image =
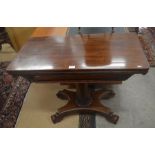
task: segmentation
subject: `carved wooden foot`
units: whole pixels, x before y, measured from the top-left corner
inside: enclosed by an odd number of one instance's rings
[[[59,91],[56,95],[59,99],[63,100],[67,100],[68,98],[67,94],[63,92],[65,91],[63,90],[61,91]]]
[[[116,124],[118,122],[119,118],[119,116],[114,114],[113,113],[112,111],[111,113],[110,113],[104,117],[108,120],[106,121],[108,121],[114,124]]]
[[[109,99],[115,96],[115,94],[113,90],[107,90],[103,92],[102,95],[101,99]]]
[[[63,119],[61,115],[58,113],[57,113],[53,115],[52,114],[51,119],[54,124],[59,122]]]
[[[95,94],[96,98],[101,99],[107,99],[111,98],[115,96],[115,94],[113,90],[104,90],[100,89],[102,90],[98,90],[94,92],[94,96]]]

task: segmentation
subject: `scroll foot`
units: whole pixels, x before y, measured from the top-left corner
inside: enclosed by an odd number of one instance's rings
[[[57,113],[53,115],[52,114],[51,119],[54,124],[59,122],[63,119],[61,115],[58,114],[60,113]]]
[[[114,91],[110,90],[106,90],[108,91],[105,91],[105,93],[102,98],[103,99],[109,99],[115,96],[115,95]]]
[[[59,99],[66,100],[68,99],[68,97],[63,91],[59,91],[56,95]]]
[[[114,114],[112,112],[110,113],[104,118],[108,119],[106,120],[114,124],[116,124],[118,122],[119,118],[119,116]]]

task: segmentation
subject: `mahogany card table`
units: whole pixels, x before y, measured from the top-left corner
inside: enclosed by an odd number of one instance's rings
[[[72,91],[65,89],[66,90],[61,90],[57,93],[57,97],[61,99],[68,100],[68,103],[64,106],[58,109],[58,111],[50,117],[54,123],[61,121],[64,116],[74,112],[91,113],[99,113],[105,117],[109,121],[113,123],[117,123],[119,116],[113,113],[111,109],[103,104],[101,104],[101,99],[106,99],[114,96],[113,91],[109,90],[101,90],[93,89],[88,85],[91,84],[113,81],[125,81],[130,77],[135,74],[146,74],[149,69],[149,65],[147,61],[140,43],[138,39],[137,34],[133,33],[111,33],[107,34],[84,34],[72,36],[56,35],[53,36],[35,35],[29,39],[29,40],[23,47],[20,51],[16,58],[11,62],[7,69],[9,73],[15,76],[22,76],[34,82],[51,82],[76,84],[76,90]]]

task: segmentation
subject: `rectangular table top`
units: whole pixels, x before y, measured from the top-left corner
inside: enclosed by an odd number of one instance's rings
[[[132,33],[114,33],[110,34],[96,34],[68,36],[64,37],[65,36],[42,37],[38,37],[34,35],[24,46],[20,51],[18,55],[10,64],[6,70],[14,74],[20,74],[24,73],[29,74],[29,73],[33,74],[41,72],[42,73],[47,72],[45,73],[62,72],[78,72],[85,71],[83,72],[98,71],[133,71],[139,73],[144,73],[148,71],[149,65],[145,56],[137,35],[138,34]]]

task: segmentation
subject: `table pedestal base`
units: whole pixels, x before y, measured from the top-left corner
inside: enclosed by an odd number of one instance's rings
[[[95,113],[99,113],[103,115],[109,122],[116,124],[119,118],[119,116],[115,115],[109,108],[100,103],[100,99],[107,99],[112,97],[115,95],[113,91],[111,90],[98,90],[96,91],[89,88],[87,84],[77,84],[77,91],[75,92],[64,89],[63,91],[59,91],[57,94],[57,97],[64,100],[68,100],[68,103],[64,106],[58,109],[59,110],[55,113],[57,114],[52,115],[51,118],[54,124],[55,123],[60,122],[63,118],[65,116],[72,113],[79,112]]]

